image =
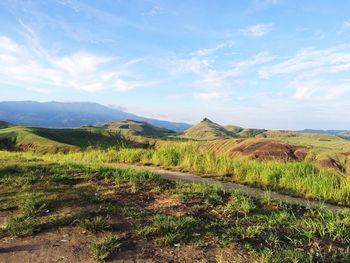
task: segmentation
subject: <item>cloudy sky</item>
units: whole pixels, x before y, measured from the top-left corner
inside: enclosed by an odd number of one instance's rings
[[[33,1],[1,0],[0,8],[0,100],[73,101],[89,101],[126,109],[127,111],[154,118],[194,123],[206,116],[221,124],[233,124],[249,127],[280,129],[320,128],[325,129],[350,129],[350,1],[308,0],[304,1],[288,0],[246,0],[236,1],[188,0],[184,1],[164,0],[101,0],[97,1],[77,0],[37,0]]]

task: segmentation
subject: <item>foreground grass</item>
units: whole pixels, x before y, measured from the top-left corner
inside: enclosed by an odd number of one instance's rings
[[[118,251],[122,243],[119,237],[111,235],[104,238],[105,239],[95,241],[91,246],[91,252],[94,258],[99,261],[103,261],[107,259],[112,255]]]
[[[265,196],[259,199],[250,197],[239,191],[227,192],[218,186],[212,186],[200,184],[196,184],[191,186],[179,185],[172,191],[179,196],[184,205],[190,212],[184,216],[178,216],[166,214],[157,214],[150,218],[148,223],[140,229],[137,233],[148,238],[154,238],[156,243],[164,245],[177,245],[189,243],[199,247],[206,247],[212,242],[226,246],[231,243],[238,243],[248,250],[258,255],[261,261],[272,262],[347,262],[350,258],[349,250],[350,242],[350,228],[349,211],[332,212],[322,207],[315,207],[311,209],[271,201]]]
[[[176,146],[169,146],[156,149],[131,149],[109,150],[105,151],[95,150],[65,154],[47,155],[43,158],[47,160],[54,160],[86,162],[120,162],[134,164],[152,165],[203,174],[209,174],[215,176],[223,177],[234,182],[256,186],[267,189],[276,190],[307,198],[323,200],[328,202],[346,205],[350,205],[350,179],[344,176],[331,171],[320,169],[308,162],[261,162],[250,160],[233,160],[228,157],[202,152],[194,144],[184,144]]]
[[[64,226],[83,228],[94,235],[103,233],[90,246],[92,256],[98,260],[107,260],[120,251],[125,241],[118,231],[109,225],[109,217],[122,216],[127,220],[131,220],[133,228],[129,231],[128,239],[137,242],[144,239],[148,242],[161,247],[165,246],[170,247],[186,245],[206,250],[212,247],[225,247],[231,244],[235,244],[245,251],[252,253],[262,261],[271,262],[348,262],[350,242],[350,210],[333,212],[321,207],[309,209],[294,205],[272,201],[268,192],[260,198],[253,198],[237,191],[229,192],[220,187],[200,184],[189,185],[175,184],[162,180],[154,173],[129,169],[114,169],[99,165],[82,165],[67,163],[17,162],[13,159],[13,163],[1,163],[0,168],[0,212],[10,210],[15,211],[0,228],[0,237],[11,236],[25,237]],[[150,205],[166,197],[176,201],[170,206],[166,207]],[[66,215],[56,213],[61,207],[74,207],[74,213]],[[87,210],[78,210],[77,207],[91,207]]]

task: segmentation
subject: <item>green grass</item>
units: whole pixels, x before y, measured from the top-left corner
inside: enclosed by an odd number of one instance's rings
[[[225,128],[218,124],[213,122],[208,119],[203,119],[200,123],[184,131],[181,137],[186,138],[197,140],[211,140],[227,138],[236,137],[234,133],[225,129]]]
[[[6,150],[28,150],[40,153],[51,153],[75,151],[91,147],[98,148],[103,148],[114,147],[118,148],[123,147],[148,147],[147,143],[134,141],[114,132],[110,132],[105,129],[94,127],[89,127],[74,129],[55,129],[17,126],[0,130],[0,147]]]
[[[101,232],[108,229],[108,223],[107,218],[100,216],[95,216],[97,217],[89,218],[84,218],[80,220],[79,221],[79,226],[84,229],[93,233]]]
[[[193,238],[193,233],[200,231],[201,224],[201,220],[191,216],[179,217],[159,214],[154,216],[151,220],[152,224],[144,227],[138,231],[139,235],[147,237],[156,237],[156,242],[159,244],[168,245],[172,245],[177,244],[182,242],[186,243]]]
[[[207,247],[213,242],[224,246],[236,242],[246,249],[259,256],[262,262],[345,262],[349,261],[350,235],[350,223],[349,210],[333,212],[322,207],[315,207],[310,209],[269,200],[266,204],[266,196],[259,198],[252,198],[239,191],[228,192],[217,186],[195,184],[191,186],[178,184],[172,192],[180,197],[187,211],[187,215],[156,214],[148,219],[145,225],[138,230],[137,234],[161,245],[191,244],[200,247]],[[212,200],[211,196],[215,196],[215,202],[208,206],[208,200]],[[203,193],[208,193],[209,197]]]
[[[0,211],[13,210],[17,212],[12,216],[7,218],[0,231],[1,236],[17,236],[21,237],[35,234],[43,230],[65,225],[77,225],[91,232],[100,232],[108,229],[107,216],[108,211],[115,207],[108,207],[88,212],[78,211],[67,217],[50,213],[61,207],[92,205],[105,205],[106,200],[99,192],[104,191],[104,187],[89,181],[92,180],[107,180],[113,184],[135,184],[138,188],[145,184],[159,181],[159,175],[149,172],[143,172],[138,170],[126,169],[127,170],[110,168],[99,165],[83,165],[68,163],[64,164],[36,162],[22,162],[21,156],[16,160],[14,157],[12,163],[0,163]]]
[[[95,241],[91,246],[90,250],[94,258],[99,261],[104,261],[106,260],[112,255],[118,251],[122,243],[120,238],[116,236],[111,235],[103,239]]]
[[[23,162],[24,155],[13,154],[11,162],[1,162],[0,167],[0,212],[11,207],[13,213],[0,228],[0,237],[16,236],[25,237],[64,226],[79,227],[87,230],[98,239],[91,245],[91,255],[97,260],[107,260],[123,249],[123,245],[126,240],[122,234],[108,225],[109,218],[116,215],[130,221],[132,228],[126,235],[129,242],[145,242],[154,243],[159,247],[179,245],[195,246],[199,249],[209,249],[212,245],[225,247],[232,243],[252,253],[262,261],[271,262],[348,262],[350,246],[350,210],[331,211],[321,207],[306,208],[272,200],[268,191],[260,198],[254,198],[238,191],[227,191],[218,185],[196,184],[191,185],[173,184],[160,179],[159,175],[154,173],[129,169],[115,169],[99,164],[82,164],[66,163],[61,159],[62,163],[46,163],[41,160]],[[162,198],[163,194],[176,202],[171,208],[164,209],[156,208],[151,209],[153,203]],[[170,154],[167,162],[182,163],[181,154],[174,156]],[[61,208],[72,208],[72,213],[66,214],[56,213]],[[137,185],[137,194],[132,193],[132,184]],[[86,205],[90,210],[75,210]],[[7,153],[0,158],[11,158]],[[105,195],[112,190],[113,194]]]
[[[130,135],[132,135],[150,137],[165,137],[177,134],[173,131],[160,127],[150,124],[146,122],[130,120],[124,120],[126,121],[110,122],[101,127],[109,131],[125,134]]]
[[[276,190],[303,197],[314,199],[322,200],[333,203],[338,203],[346,205],[350,205],[350,182],[349,178],[328,170],[321,169],[306,161],[302,162],[280,162],[274,161],[260,162],[252,160],[234,160],[228,157],[218,155],[211,153],[202,152],[196,144],[183,144],[175,146],[167,146],[157,149],[126,149],[101,151],[95,150],[67,154],[51,155],[46,155],[43,159],[54,160],[85,162],[106,162],[108,163],[119,162],[135,164],[147,164],[196,173],[221,177],[234,182],[256,186],[266,189]]]
[[[214,140],[232,138],[248,138],[255,137],[260,134],[265,132],[267,130],[263,129],[243,128],[238,126],[230,125],[226,126],[222,126],[209,120],[205,118],[198,124],[193,126],[185,131],[181,135],[181,137],[186,138],[202,141],[209,140],[207,141]]]

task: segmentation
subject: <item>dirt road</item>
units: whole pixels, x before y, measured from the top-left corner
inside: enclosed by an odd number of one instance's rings
[[[197,175],[193,174],[167,170],[156,167],[148,166],[143,166],[127,164],[110,164],[115,167],[140,169],[149,170],[153,171],[159,174],[162,178],[173,181],[180,181],[184,183],[199,183],[214,184],[218,184],[222,186],[227,190],[241,190],[249,195],[254,197],[258,197],[265,193],[266,191],[262,189],[230,182],[222,180],[218,177],[212,177],[208,175]],[[291,196],[286,194],[279,193],[271,190],[270,194],[272,199],[301,205],[309,208],[313,206],[319,205],[323,205],[328,208],[332,210],[338,210],[346,208],[345,206],[336,205],[325,203],[321,201],[312,200],[308,200],[304,198]]]

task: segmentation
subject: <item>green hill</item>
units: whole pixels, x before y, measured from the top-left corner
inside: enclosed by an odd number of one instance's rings
[[[204,118],[200,123],[186,130],[181,136],[187,138],[197,140],[208,140],[223,139],[235,137],[234,133],[227,130],[222,126],[206,118]]]
[[[114,132],[122,133],[123,134],[140,136],[151,137],[164,137],[177,134],[174,131],[164,128],[149,124],[149,123],[145,122],[130,120],[124,120],[126,121],[110,122],[108,123],[103,126],[102,127],[109,131]]]
[[[245,129],[239,126],[232,125],[228,125],[223,127],[228,131],[236,134],[243,131]]]
[[[0,129],[7,128],[13,126],[13,125],[5,121],[0,121]]]
[[[244,129],[236,134],[238,136],[244,138],[250,138],[258,136],[258,135],[263,133],[267,131],[268,130],[262,129],[248,128],[244,128]]]
[[[75,129],[56,129],[32,127],[17,126],[3,129],[0,130],[0,149],[7,150],[32,151],[44,153],[47,152],[53,153],[54,152],[63,152],[74,151],[87,148],[88,147],[97,147],[104,148],[116,146],[129,145],[134,143],[124,138],[116,133],[109,132],[99,128],[88,127]]]
[[[248,138],[255,137],[260,134],[261,134],[267,131],[263,129],[243,128],[239,126],[232,125],[222,126],[209,120],[206,118],[198,124],[190,128],[183,133],[181,137],[198,140],[214,140],[218,139],[239,138]]]
[[[336,134],[337,136],[342,138],[345,139],[350,140],[350,131],[344,131]]]

